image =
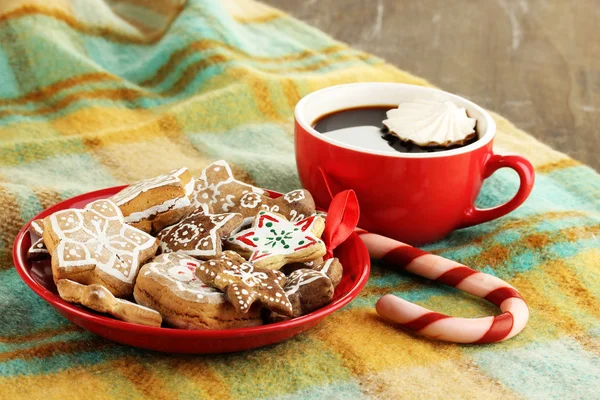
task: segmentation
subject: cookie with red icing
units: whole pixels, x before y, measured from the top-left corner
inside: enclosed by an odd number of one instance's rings
[[[208,285],[196,275],[196,271],[201,262],[189,256],[179,253],[166,253],[158,256],[141,268],[134,291],[134,297],[137,303],[159,311],[165,323],[174,327],[186,329],[227,329],[261,325],[262,323],[260,306],[258,304],[241,313],[229,302],[221,291]]]
[[[261,194],[265,194],[264,190],[236,179],[229,164],[223,160],[219,160],[210,165],[203,170],[200,176],[196,177],[195,181],[194,204],[197,207],[207,207],[211,212],[218,213],[227,213],[232,212],[232,207],[239,204],[240,198],[245,194],[251,192]]]
[[[83,285],[67,279],[62,279],[57,282],[58,293],[63,300],[73,303],[80,304],[98,312],[110,314],[116,318],[128,322],[150,326],[160,327],[162,320],[161,315],[156,311],[150,308],[125,300],[114,297],[112,293],[106,288],[100,284]]]
[[[274,312],[290,316],[292,315],[292,307],[282,287],[286,281],[285,275],[279,271],[260,268],[246,261],[243,257],[232,251],[226,251],[219,257],[202,263],[196,270],[196,275],[204,282],[224,292],[226,297],[236,310],[243,313],[247,312],[257,300],[264,307]]]
[[[259,268],[278,269],[289,263],[311,261],[323,256],[326,252],[326,247],[320,237],[324,229],[324,220],[320,217],[314,215],[297,222],[290,222],[282,215],[270,212],[260,211],[251,227],[233,234],[226,241],[226,249],[235,250]]]
[[[168,227],[159,232],[157,236],[162,253],[175,252],[179,252],[200,259],[209,259],[219,255],[222,249],[222,238],[227,236],[242,223],[242,218],[240,214],[227,213],[221,214],[206,214],[204,209],[199,208],[193,212],[176,224]]]
[[[120,208],[127,223],[148,233],[156,233],[165,227],[176,223],[193,209],[192,202],[195,182],[190,172],[185,168],[181,168],[162,175],[134,183],[115,195],[111,198]]]
[[[316,213],[314,201],[310,192],[304,189],[299,189],[287,193],[277,198],[272,198],[263,194],[252,192],[245,193],[236,204],[231,207],[231,212],[241,213],[244,218],[255,217],[261,211],[268,211],[277,213],[282,215],[292,222],[298,222]]]
[[[289,275],[284,286],[284,290],[292,305],[292,316],[275,313],[271,313],[268,318],[270,322],[275,322],[297,317],[307,314],[332,302],[334,291],[334,285],[325,273],[312,269],[298,269]]]
[[[140,265],[155,255],[158,245],[156,239],[148,234],[125,223],[123,215],[117,205],[109,199],[95,201],[86,205],[84,209],[67,209],[59,211],[45,218],[44,223],[43,239],[52,257],[52,269],[54,280],[67,279],[86,285],[93,284],[102,284],[116,297],[126,297],[131,295]]]

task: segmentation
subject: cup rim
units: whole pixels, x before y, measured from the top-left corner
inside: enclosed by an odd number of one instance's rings
[[[317,139],[334,146],[361,153],[394,158],[438,158],[454,156],[472,152],[486,146],[493,140],[496,130],[496,125],[491,115],[484,109],[470,100],[454,94],[430,87],[409,84],[388,82],[360,82],[330,86],[310,93],[302,98],[296,105],[294,115],[296,122],[308,133]],[[422,90],[440,94],[447,96],[460,102],[468,104],[470,108],[475,109],[485,121],[486,125],[486,129],[478,140],[474,143],[460,148],[444,151],[425,153],[414,153],[388,152],[377,150],[367,149],[334,140],[325,135],[318,132],[311,126],[311,121],[307,121],[304,115],[304,111],[306,104],[318,97],[329,92],[338,90],[341,88],[356,87],[370,87],[375,87],[394,86],[401,90],[409,88]]]

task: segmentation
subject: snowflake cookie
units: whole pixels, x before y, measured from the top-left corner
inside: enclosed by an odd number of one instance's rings
[[[201,259],[208,259],[217,256],[221,253],[222,245],[222,238],[227,236],[242,223],[242,218],[240,214],[206,214],[202,208],[196,210],[176,224],[168,227],[159,232],[157,236],[162,253],[174,252],[178,252],[192,256]]]
[[[285,275],[279,271],[259,268],[252,264],[236,253],[231,251],[224,251],[219,258],[203,262],[196,270],[196,275],[203,281],[221,290],[232,305],[240,312],[245,313],[250,309],[253,303],[257,300],[266,308],[277,313],[292,316],[292,306],[282,287],[286,280]]]
[[[135,280],[140,265],[155,255],[158,245],[156,239],[148,234],[125,223],[124,218],[118,206],[109,199],[93,201],[82,209],[68,209],[59,211],[44,219],[43,239],[52,257],[52,269],[55,282],[61,279],[69,279],[82,284],[102,284],[116,297],[126,297],[132,294]]]
[[[258,267],[270,269],[279,269],[289,263],[311,261],[323,256],[326,252],[326,247],[320,237],[324,229],[324,222],[322,218],[317,216],[312,216],[297,222],[291,222],[281,215],[276,213],[260,211],[250,228],[243,230],[232,235],[226,240],[226,247],[236,251]]]
[[[144,325],[160,327],[162,321],[162,317],[157,311],[129,301],[115,298],[111,292],[103,286],[98,284],[83,285],[67,279],[62,279],[57,282],[57,287],[60,297],[66,301],[80,304],[99,312],[110,314],[118,319],[128,322]]]
[[[239,203],[240,198],[245,194],[250,192],[254,193],[263,194],[264,190],[237,180],[233,176],[231,168],[226,161],[222,160],[215,162],[204,169],[201,174],[196,180],[195,197],[195,207],[206,206],[212,212],[221,213],[233,212],[232,207]]]
[[[194,190],[194,179],[187,168],[181,168],[163,175],[133,183],[115,195],[111,198],[120,208],[125,218],[125,222],[148,233],[155,233],[167,226],[176,223],[193,209],[192,202]]]
[[[159,311],[165,323],[178,328],[189,329],[228,329],[261,325],[262,323],[260,306],[253,307],[245,313],[240,313],[226,300],[225,296],[221,291],[206,284],[196,275],[196,271],[201,262],[189,256],[179,253],[166,253],[158,256],[142,267],[138,276],[134,290],[134,297],[137,303]]]

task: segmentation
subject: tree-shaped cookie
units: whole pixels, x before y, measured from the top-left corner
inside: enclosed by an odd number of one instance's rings
[[[195,204],[197,208],[203,205],[208,206],[209,210],[215,213],[232,212],[231,207],[239,203],[240,198],[246,193],[252,192],[263,194],[264,190],[235,179],[230,166],[226,161],[222,160],[215,162],[204,169],[199,177],[196,178],[195,197]]]
[[[204,210],[201,208],[196,210],[176,224],[166,228],[159,232],[157,236],[162,252],[166,253],[171,252],[180,252],[201,259],[208,259],[217,256],[221,253],[222,245],[221,237],[225,237],[242,223],[242,218],[240,214],[205,214]]]
[[[326,252],[325,244],[320,239],[324,226],[324,220],[318,216],[312,216],[295,223],[289,221],[279,214],[265,211],[260,211],[251,227],[234,234],[229,237],[226,242],[226,248],[235,250],[257,266],[262,268],[273,269],[279,269],[287,263],[310,261],[323,256]]]
[[[264,307],[277,313],[288,316],[292,316],[292,306],[282,287],[285,283],[286,279],[285,275],[279,271],[259,268],[248,262],[236,253],[231,251],[226,251],[218,258],[201,263],[196,269],[196,275],[204,282],[223,291],[227,299],[238,311],[243,313],[247,312],[255,301],[259,300]]]
[[[61,279],[69,279],[82,284],[101,284],[117,297],[131,296],[139,266],[155,255],[158,245],[156,239],[148,234],[125,223],[123,216],[118,206],[110,200],[98,200],[89,204],[83,209],[68,209],[59,211],[44,219],[43,239],[52,256],[52,269],[55,282]]]

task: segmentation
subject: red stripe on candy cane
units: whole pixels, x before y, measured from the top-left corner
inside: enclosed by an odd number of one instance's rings
[[[517,290],[499,278],[483,273],[439,256],[434,255],[400,242],[359,229],[356,230],[367,247],[372,258],[379,259],[393,267],[451,286],[470,294],[483,298],[500,307],[502,314],[497,316],[472,319],[453,317],[431,311],[392,295],[385,295],[377,303],[377,312],[384,317],[398,323],[404,327],[429,337],[452,342],[481,344],[497,342],[509,339],[519,333],[526,325],[529,315],[528,307]]]
[[[416,331],[420,331],[428,326],[432,323],[437,321],[441,319],[452,318],[448,316],[440,313],[433,312],[425,314],[418,318],[407,323],[402,324],[405,328]]]

